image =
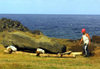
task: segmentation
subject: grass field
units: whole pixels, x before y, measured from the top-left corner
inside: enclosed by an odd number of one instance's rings
[[[5,54],[3,53],[4,47],[3,49],[2,45],[0,45],[0,69],[100,69],[100,57],[91,57],[87,58],[80,56],[75,57],[77,58],[62,58],[48,57],[37,57],[32,55],[26,54],[19,54],[15,53],[11,54]]]

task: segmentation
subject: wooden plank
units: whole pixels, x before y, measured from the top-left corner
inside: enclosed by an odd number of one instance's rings
[[[82,52],[72,52],[71,55],[79,56],[82,55]]]
[[[69,58],[75,58],[77,56],[73,55],[64,55],[52,54],[40,54],[40,57],[56,57]]]
[[[77,56],[74,54],[69,54],[71,55],[65,54],[60,55],[62,54],[40,54],[40,57],[55,57],[68,58],[75,58]],[[36,53],[32,53],[22,52],[16,52],[16,54],[25,54],[29,55],[36,56]]]

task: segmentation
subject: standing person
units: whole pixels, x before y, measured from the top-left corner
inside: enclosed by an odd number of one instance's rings
[[[89,56],[88,45],[89,47],[91,43],[91,39],[88,33],[86,33],[86,29],[84,27],[82,30],[82,34],[83,34],[80,42],[79,45],[83,42],[84,44],[83,49],[83,53],[85,57],[88,57]]]

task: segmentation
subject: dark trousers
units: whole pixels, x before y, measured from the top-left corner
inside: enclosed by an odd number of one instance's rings
[[[87,58],[89,55],[88,45],[86,44],[84,44],[83,49],[83,56],[84,54]]]

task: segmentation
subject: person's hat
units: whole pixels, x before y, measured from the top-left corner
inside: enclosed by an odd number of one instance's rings
[[[86,32],[86,29],[84,27],[81,32],[84,33]]]

